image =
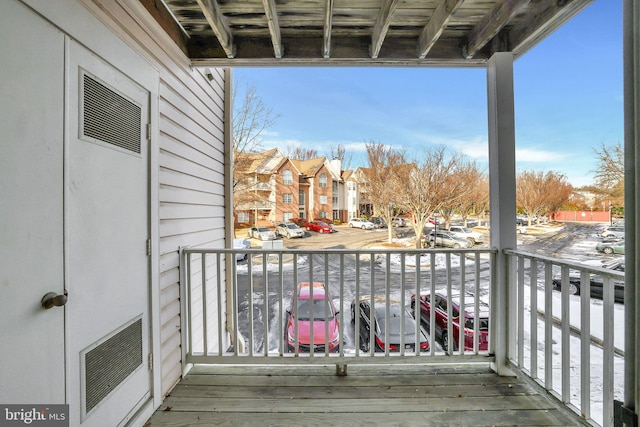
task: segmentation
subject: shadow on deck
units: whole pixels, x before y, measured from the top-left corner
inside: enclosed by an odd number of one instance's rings
[[[196,366],[173,390],[146,425],[151,427],[164,426],[180,426],[249,425],[272,426],[328,425],[465,426],[525,425],[566,426],[583,424],[574,415],[528,384],[515,377],[500,377],[483,365],[456,366],[398,365],[356,365],[348,365],[348,376],[336,376],[336,365],[317,366],[254,366],[236,365]]]

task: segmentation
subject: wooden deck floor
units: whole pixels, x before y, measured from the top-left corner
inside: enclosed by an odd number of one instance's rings
[[[146,425],[150,427],[167,426],[342,426],[374,425],[395,426],[483,426],[508,425],[563,426],[582,425],[579,421],[527,384],[514,377],[499,377],[485,367],[472,366],[464,367],[393,366],[349,365],[347,376],[335,376],[335,366],[296,366],[263,367],[247,366],[197,366],[177,385]]]

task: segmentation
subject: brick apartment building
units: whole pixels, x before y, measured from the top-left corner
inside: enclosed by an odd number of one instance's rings
[[[360,202],[361,196],[359,192],[362,180],[365,175],[362,171],[342,170],[340,159],[329,160],[326,156],[308,160],[298,160],[285,157],[278,148],[259,153],[239,153],[233,180],[239,183],[233,189],[237,192],[235,212],[236,224],[252,224],[270,226],[282,221],[287,221],[297,218],[326,218],[328,222],[334,220],[345,222],[361,213]]]

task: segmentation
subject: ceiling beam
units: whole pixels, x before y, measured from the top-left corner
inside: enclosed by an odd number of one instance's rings
[[[379,53],[385,38],[393,15],[397,7],[399,0],[383,0],[383,1],[372,35],[372,41],[370,51],[370,57],[374,59],[378,58]]]
[[[484,17],[471,33],[468,38],[468,43],[463,48],[463,56],[469,60],[492,39],[510,20],[514,16],[521,10],[529,4],[530,0],[505,0]]]
[[[332,20],[333,14],[334,0],[326,0],[326,6],[324,27],[323,48],[323,58],[330,58],[331,44],[331,40]]]
[[[447,0],[441,2],[438,6],[427,24],[424,28],[418,40],[417,55],[420,59],[424,59],[443,32],[453,14],[463,2],[465,0]]]
[[[207,21],[216,35],[217,38],[221,46],[225,52],[228,58],[234,58],[236,53],[236,48],[233,42],[233,36],[224,16],[219,10],[216,0],[196,0],[201,9]]]
[[[283,52],[283,48],[281,39],[280,28],[279,24],[277,11],[275,3],[275,0],[263,0],[263,3],[271,37],[274,51],[274,56],[279,59],[282,58]]]

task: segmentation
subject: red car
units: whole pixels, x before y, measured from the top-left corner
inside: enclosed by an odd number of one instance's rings
[[[287,313],[285,336],[285,352],[310,352],[312,345],[314,352],[324,352],[327,347],[329,352],[338,352],[340,341],[338,312],[335,308],[327,287],[323,282],[315,282],[310,286],[310,282],[300,282],[297,288],[297,301],[292,294]],[[311,343],[311,333],[313,329],[313,343]]]
[[[313,231],[321,233],[330,233],[334,232],[333,226],[324,222],[320,221],[311,221],[306,224],[306,229],[309,231]]]
[[[435,293],[435,330],[436,338],[439,339],[444,350],[448,352],[449,338],[453,338],[453,349],[458,351],[460,332],[460,295],[453,295],[449,297],[441,293]],[[472,294],[465,294],[465,305],[463,335],[464,351],[474,351],[475,324],[478,320],[478,351],[484,351],[488,350],[489,307],[486,303],[479,301],[479,312],[474,316],[475,298]],[[420,294],[420,319],[427,324],[427,331],[430,331],[431,297],[429,293]],[[447,307],[451,303],[451,334],[448,329]],[[415,317],[415,293],[411,298],[411,307]]]

